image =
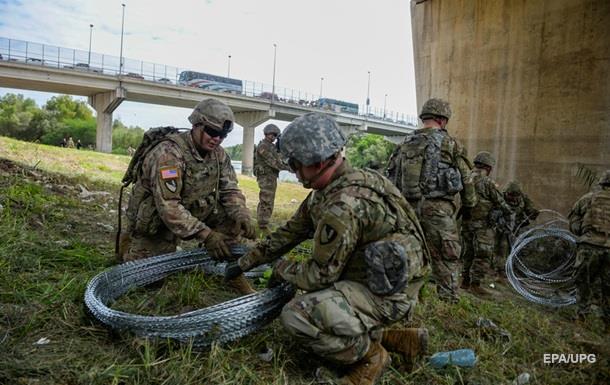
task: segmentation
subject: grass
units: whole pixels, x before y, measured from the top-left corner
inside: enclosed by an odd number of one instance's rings
[[[276,321],[255,334],[225,346],[216,345],[206,351],[197,351],[186,345],[135,337],[128,332],[113,332],[89,317],[84,308],[83,295],[86,284],[94,275],[113,265],[114,231],[119,183],[129,159],[125,156],[103,154],[38,145],[0,138],[0,216],[0,384],[288,384],[313,384],[315,368],[324,364],[295,343]],[[497,284],[492,297],[480,298],[465,293],[457,304],[447,304],[436,299],[434,285],[425,285],[411,325],[429,327],[431,352],[463,348],[474,348],[478,358],[476,366],[470,369],[451,368],[436,370],[421,361],[412,373],[405,373],[397,357],[382,379],[381,384],[510,384],[520,373],[529,372],[532,384],[603,384],[609,381],[608,348],[609,338],[596,318],[577,325],[571,319],[572,309],[553,310],[528,303],[503,284]],[[174,274],[159,288],[133,290],[119,299],[112,307],[137,314],[174,314],[188,307],[203,307],[235,297],[236,293],[225,290],[220,279],[197,272]],[[290,216],[308,192],[296,184],[280,183],[273,223],[279,224]],[[595,353],[598,360],[593,364],[543,364],[543,353]],[[240,185],[247,197],[248,206],[254,212],[259,194],[254,178],[240,176]],[[478,317],[488,318],[511,334],[510,341],[476,327]],[[93,192],[110,192],[83,199],[79,185]],[[268,362],[258,358],[268,347],[274,351],[273,359]],[[35,344],[42,338],[48,338],[48,344]]]

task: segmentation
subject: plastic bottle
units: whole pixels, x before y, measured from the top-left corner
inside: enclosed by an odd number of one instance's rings
[[[471,349],[460,349],[458,350],[434,353],[429,359],[431,366],[435,368],[442,368],[448,365],[454,365],[462,367],[473,367],[476,362],[476,357],[474,351]]]

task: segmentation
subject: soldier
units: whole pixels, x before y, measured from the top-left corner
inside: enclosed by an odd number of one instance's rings
[[[292,218],[228,268],[227,278],[266,262],[272,261],[303,241],[313,236],[312,258],[301,262],[279,259],[273,269],[270,286],[285,280],[304,291],[282,309],[281,322],[291,335],[321,357],[343,365],[350,365],[347,375],[340,380],[345,384],[374,384],[390,361],[387,350],[399,352],[409,362],[425,350],[428,330],[421,328],[383,330],[392,323],[411,316],[427,271],[427,251],[423,234],[415,214],[394,185],[377,172],[352,168],[340,154],[346,140],[334,119],[324,113],[309,113],[295,120],[284,129],[280,149],[304,187],[313,189]]]
[[[592,306],[596,300],[601,302],[602,317],[608,332],[610,328],[610,170],[606,170],[599,182],[601,189],[587,193],[577,201],[569,214],[570,230],[579,237],[577,246],[575,268],[577,269],[576,278],[578,314],[581,318],[592,312]]]
[[[504,272],[506,260],[510,251],[511,244],[511,240],[517,233],[519,229],[529,225],[530,220],[535,220],[538,216],[540,212],[535,206],[528,196],[523,191],[518,181],[512,181],[508,183],[503,192],[503,196],[505,201],[511,210],[514,221],[511,223],[506,222],[496,227],[496,240],[497,250],[496,259],[494,262],[494,266],[497,272],[500,276],[504,276]]]
[[[473,185],[467,180],[471,167],[466,152],[462,145],[448,134],[446,126],[451,116],[450,104],[443,100],[433,98],[425,102],[419,115],[424,127],[407,136],[404,141],[394,152],[389,161],[386,171],[387,176],[401,191],[411,205],[415,208],[426,237],[431,254],[432,276],[437,285],[438,294],[441,299],[453,302],[457,301],[458,278],[460,270],[459,258],[461,253],[461,247],[456,217],[460,204],[466,207],[474,206],[476,199]]]
[[[470,177],[474,184],[477,197],[477,204],[473,207],[466,210],[462,222],[462,235],[464,243],[464,264],[462,288],[469,289],[478,294],[489,294],[480,286],[481,280],[485,277],[484,263],[492,264],[494,252],[495,238],[494,226],[497,224],[491,222],[491,214],[494,209],[499,210],[506,219],[511,215],[510,209],[505,202],[501,193],[490,176],[496,161],[489,152],[483,151],[477,154],[474,160],[474,169]]]
[[[288,165],[283,162],[277,149],[274,143],[280,134],[280,130],[275,124],[269,124],[264,127],[263,132],[265,136],[260,142],[256,148],[254,167],[254,174],[260,189],[259,198],[259,202],[257,208],[257,219],[260,230],[267,234],[270,217],[273,211],[275,195],[277,187],[277,181],[280,170],[289,170]]]
[[[67,141],[66,147],[69,148],[75,148],[75,144],[72,137],[70,136]]]
[[[211,255],[216,258],[227,259],[231,257],[229,245],[240,233],[249,238],[254,238],[255,230],[245,203],[245,198],[239,189],[237,179],[229,157],[221,146],[223,140],[233,128],[234,115],[230,108],[222,102],[212,99],[205,99],[196,106],[189,118],[192,129],[167,135],[144,154],[132,191],[127,211],[128,226],[127,235],[122,241],[122,250],[119,254],[125,262],[175,251],[179,239],[194,239],[201,240]],[[231,284],[243,294],[255,292],[243,276],[239,276]]]

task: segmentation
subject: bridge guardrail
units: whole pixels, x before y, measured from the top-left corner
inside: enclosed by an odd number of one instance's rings
[[[88,71],[104,75],[113,76],[120,75],[137,79],[181,86],[178,81],[180,73],[189,69],[182,68],[127,58],[123,57],[123,69],[120,68],[120,58],[115,56],[80,50],[0,37],[0,60],[78,71]],[[243,95],[270,100],[274,98],[274,103],[283,103],[296,104],[308,107],[318,108],[317,103],[319,95],[275,85],[275,97],[273,97],[273,86],[269,84],[246,80],[242,80]],[[367,115],[367,107],[359,104],[359,116],[407,126],[417,126],[417,117],[380,108],[369,106]]]

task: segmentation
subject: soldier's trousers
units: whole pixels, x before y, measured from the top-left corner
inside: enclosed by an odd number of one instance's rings
[[[591,312],[591,305],[596,304],[602,309],[602,316],[606,325],[610,325],[610,249],[583,243],[577,245],[575,267],[577,270],[576,280],[578,312],[585,315]]]
[[[485,276],[486,265],[491,266],[493,262],[495,243],[495,233],[493,229],[489,228],[468,228],[466,223],[461,233],[464,244],[464,251],[463,255],[464,263],[463,278],[464,282],[478,285]]]
[[[416,303],[419,290],[423,284],[424,278],[411,281],[404,292],[384,297],[375,295],[364,285],[351,281],[338,281],[332,287],[298,296],[284,306],[280,318],[283,325],[289,333],[305,346],[321,357],[340,364],[349,364],[359,361],[368,351],[371,340],[380,340],[384,327],[401,319],[410,317]]]
[[[268,226],[274,207],[274,202],[277,186],[277,175],[271,174],[257,175],[257,182],[260,188],[259,197],[259,202],[257,206],[257,220],[259,227],[264,227]]]
[[[438,292],[440,297],[446,299],[457,299],[458,279],[461,268],[460,260],[461,248],[459,233],[456,220],[456,208],[453,202],[442,199],[431,199],[420,202],[415,205],[423,231],[424,231],[431,256],[432,277],[436,283]]]
[[[161,225],[156,234],[151,235],[134,232],[128,233],[130,239],[123,246],[125,253],[119,257],[125,262],[168,253],[175,252],[179,241],[178,237],[169,230],[165,225]],[[217,214],[212,214],[210,217],[201,219],[213,230],[218,231],[231,237],[237,238],[239,230],[236,226],[234,221],[228,217],[225,210],[219,205]]]

